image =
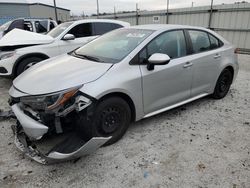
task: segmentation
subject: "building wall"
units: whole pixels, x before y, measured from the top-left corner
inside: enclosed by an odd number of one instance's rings
[[[55,20],[55,11],[53,7],[46,6],[40,5],[30,5],[30,16],[34,18],[51,18]],[[57,9],[58,19],[62,21],[66,21],[70,19],[70,11],[68,11],[61,9]]]
[[[5,3],[0,3],[0,18],[3,17],[11,17],[15,18],[22,17],[29,17],[30,15],[29,10],[29,6],[26,4],[21,4]]]
[[[210,28],[215,30],[216,32],[220,34],[237,47],[250,50],[250,3],[241,3],[239,4],[217,5],[213,7],[213,10]],[[200,26],[208,28],[209,26],[210,6],[206,6],[202,7],[198,7],[177,9],[171,9],[169,12],[169,24],[180,24],[185,25]],[[166,24],[167,22],[166,10],[162,10],[158,11],[149,11],[139,12],[139,16],[137,18],[136,13],[116,14],[116,19],[129,22],[132,25],[136,25],[137,21],[139,25],[144,24]],[[106,16],[102,16],[99,18],[109,18],[114,19],[114,15],[110,15]],[[158,21],[154,21],[155,16],[159,17]]]

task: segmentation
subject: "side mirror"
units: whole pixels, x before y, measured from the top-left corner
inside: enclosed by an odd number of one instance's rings
[[[67,41],[70,40],[74,40],[75,38],[76,37],[72,34],[66,34],[63,38],[63,40]]]
[[[165,65],[169,63],[171,59],[170,58],[168,55],[160,53],[156,53],[152,55],[151,55],[149,59],[148,60],[148,67],[147,65],[148,70],[154,70],[154,66],[157,65]]]

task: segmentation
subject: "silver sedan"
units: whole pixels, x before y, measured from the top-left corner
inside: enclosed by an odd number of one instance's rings
[[[154,115],[209,95],[217,100],[226,96],[233,81],[236,77],[239,68],[234,47],[223,38],[214,32],[205,28],[175,25],[143,25],[113,31],[98,38],[84,46],[70,53],[48,60],[29,69],[14,80],[10,93],[11,98],[10,105],[18,120],[17,125],[13,128],[16,135],[16,145],[29,156],[39,162],[45,163],[49,161],[70,159],[85,155],[90,153],[102,145],[108,145],[116,142],[124,135],[131,121],[137,121]],[[51,137],[55,138],[65,134],[67,138],[49,150],[45,156],[35,148],[31,149],[34,141],[42,141]]]

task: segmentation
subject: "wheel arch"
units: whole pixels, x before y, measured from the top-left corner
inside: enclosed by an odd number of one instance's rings
[[[17,68],[20,62],[27,58],[34,57],[38,57],[43,59],[44,60],[51,58],[47,55],[43,53],[28,53],[30,54],[26,54],[18,58],[14,64],[12,74],[12,76],[15,76],[17,72]]]
[[[135,105],[131,97],[128,95],[124,93],[120,92],[113,92],[111,93],[105,94],[105,95],[101,97],[98,101],[100,101],[104,100],[108,98],[115,97],[119,97],[126,101],[128,104],[130,108],[131,112],[131,120],[132,122],[136,120],[136,112]]]
[[[227,66],[222,70],[228,69],[232,74],[233,79],[234,78],[234,74],[235,72],[233,66],[229,65]]]

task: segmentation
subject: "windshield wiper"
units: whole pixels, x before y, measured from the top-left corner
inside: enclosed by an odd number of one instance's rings
[[[75,51],[73,52],[75,56],[90,60],[98,62],[105,62],[96,57],[90,56],[89,55],[77,54]]]

